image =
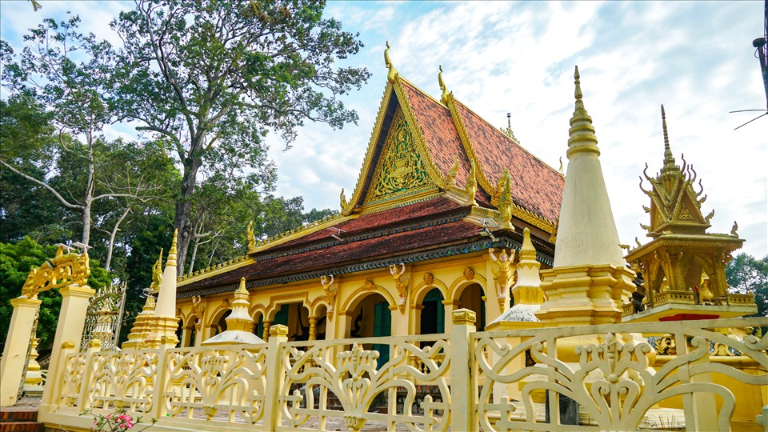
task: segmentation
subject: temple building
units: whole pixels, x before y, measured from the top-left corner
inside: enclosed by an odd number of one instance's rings
[[[55,386],[45,387],[41,409],[46,423],[81,417],[83,407],[128,400],[123,406],[154,401],[150,412],[169,426],[219,423],[215,431],[258,426],[265,430],[294,430],[315,414],[321,431],[329,417],[341,418],[349,430],[360,431],[370,419],[383,422],[393,431],[400,423],[438,430],[566,430],[571,425],[593,425],[595,430],[677,429],[696,430],[754,430],[759,423],[768,431],[767,336],[758,336],[765,319],[727,319],[755,313],[754,295],[730,293],[723,271],[733,252],[742,246],[735,222],[729,234],[707,233],[713,213],[702,214],[703,189],[691,164],[675,164],[662,107],[664,162],[658,176],[641,178],[641,187],[650,199],[648,241],[633,248],[620,243],[603,174],[596,132],[584,101],[578,68],[574,70],[574,111],[570,121],[566,176],[524,150],[511,132],[492,126],[456,99],[437,75],[442,93],[438,101],[398,74],[385,51],[387,84],[356,186],[349,197],[341,190],[339,214],[268,239],[256,239],[250,224],[247,229],[248,251],[244,257],[177,279],[175,234],[163,269],[161,255],[154,267],[146,303],[120,353],[100,352],[98,339],[83,353],[76,353],[72,341],[82,332],[86,299],[94,290],[78,286],[65,290],[52,370],[67,371]],[[22,322],[27,336],[37,301],[32,285],[14,304],[14,322]],[[130,378],[151,370],[150,380]],[[347,393],[343,388],[365,388],[364,392]],[[339,403],[329,410],[330,393]],[[16,375],[5,365],[5,377]]]
[[[523,242],[523,230],[529,230],[535,258],[544,270],[552,266],[558,218],[564,187],[564,176],[525,150],[514,138],[510,128],[501,131],[480,117],[446,89],[441,72],[438,76],[442,94],[438,100],[422,91],[395,70],[385,52],[389,77],[356,186],[348,198],[342,189],[339,215],[259,242],[248,229],[249,253],[242,258],[178,279],[177,304],[182,330],[180,337],[182,346],[196,345],[226,330],[232,293],[244,282],[250,296],[254,333],[266,340],[270,325],[287,324],[291,340],[441,333],[450,330],[450,311],[464,307],[475,311],[481,330],[510,307],[519,251]]]

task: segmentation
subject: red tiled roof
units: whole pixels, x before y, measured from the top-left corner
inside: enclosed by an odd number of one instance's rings
[[[464,206],[444,197],[440,197],[426,201],[415,203],[400,207],[362,215],[357,218],[341,222],[333,227],[344,230],[342,237],[356,232],[378,228],[428,216],[435,216],[456,210]],[[336,230],[320,230],[267,250],[265,253],[292,247],[318,240],[332,240],[331,234],[335,234]]]
[[[484,172],[492,183],[496,184],[506,168],[510,170],[511,182],[510,187],[515,203],[551,221],[556,221],[559,215],[564,185],[564,179],[559,173],[536,158],[510,139],[496,128],[489,124],[462,104],[457,101],[457,107]]]
[[[462,143],[448,108],[440,104],[406,81],[402,81],[404,89],[413,112],[422,131],[427,146],[434,162],[443,173],[447,174],[455,162],[455,157],[459,156],[459,168],[456,180],[458,186],[464,189],[469,174],[470,164]]]
[[[179,288],[179,292],[185,292],[223,285],[237,283],[242,277],[251,280],[288,274],[298,271],[302,272],[359,262],[363,260],[381,259],[388,256],[416,250],[423,250],[450,244],[475,237],[479,237],[479,226],[460,220],[459,221],[362,240],[332,246],[300,253],[272,258],[188,284]]]

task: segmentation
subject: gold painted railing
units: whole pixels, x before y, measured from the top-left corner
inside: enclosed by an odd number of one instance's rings
[[[501,431],[522,430],[613,430],[658,429],[670,426],[671,421],[656,426],[648,414],[669,399],[682,399],[674,425],[689,430],[730,430],[735,405],[754,404],[753,420],[765,403],[768,383],[768,336],[737,338],[720,333],[718,329],[755,327],[768,324],[766,319],[735,319],[475,332],[466,319],[455,322],[450,334],[301,342],[287,342],[284,326],[274,326],[267,344],[109,352],[90,348],[85,352],[64,352],[62,371],[46,385],[54,385],[57,406],[52,408],[50,427],[87,427],[87,417],[78,416],[84,409],[103,414],[118,409],[159,420],[152,430],[191,430],[230,431],[357,430],[369,425],[394,431],[465,430]],[[559,394],[578,402],[581,425],[559,425]],[[640,334],[663,335],[675,343],[676,355],[666,355],[654,366],[658,352]],[[738,400],[733,386],[756,389],[757,400]],[[543,420],[547,407],[552,421]],[[721,386],[723,376],[730,384]]]

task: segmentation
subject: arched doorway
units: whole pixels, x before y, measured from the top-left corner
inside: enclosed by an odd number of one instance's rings
[[[309,310],[300,302],[296,303],[282,304],[275,314],[271,326],[279,324],[284,325],[288,327],[288,341],[305,341],[309,339]]]
[[[182,332],[181,347],[193,347],[195,343],[196,337],[196,327],[195,325],[198,319],[196,315],[190,315],[184,323],[184,331]]]
[[[422,302],[423,309],[421,307],[419,323],[420,323],[419,334],[433,334],[444,333],[445,329],[445,308],[443,302],[444,298],[441,292],[438,288],[432,288],[425,296]]]
[[[473,282],[473,284],[466,286],[459,295],[457,308],[469,309],[475,312],[477,319],[477,327],[478,331],[483,331],[485,327],[485,310],[484,289],[478,284]]]
[[[315,324],[316,340],[325,340],[326,336],[327,322],[327,309],[325,305],[320,305],[317,309],[315,318],[316,320]]]
[[[252,318],[254,323],[254,328],[253,333],[257,336],[261,338],[266,341],[267,335],[264,334],[264,328],[265,330],[264,321],[264,314],[261,312],[257,312]]]
[[[391,335],[391,312],[388,301],[381,294],[375,293],[371,293],[358,300],[357,305],[352,308],[348,316],[352,319],[347,328],[347,337],[354,338],[377,337],[386,337]],[[379,352],[379,357],[377,361],[377,366],[380,367],[389,360],[389,344],[372,344],[369,348]]]
[[[226,318],[231,314],[231,310],[227,309],[229,310],[224,311],[219,315],[218,319],[215,319],[212,324],[209,338],[221,333],[227,330]]]

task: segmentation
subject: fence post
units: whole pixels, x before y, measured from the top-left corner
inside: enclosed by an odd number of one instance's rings
[[[471,352],[472,348],[470,338],[471,333],[475,331],[476,313],[467,309],[459,309],[452,312],[452,327],[450,336],[451,356],[450,374],[451,380],[451,429],[459,431],[473,431],[478,429],[474,420],[475,406],[475,400],[477,396],[477,391],[474,385],[475,373],[471,358]]]
[[[60,374],[63,370],[63,363],[64,354],[62,350],[67,342],[74,343],[79,351],[89,300],[95,291],[86,285],[82,286],[73,284],[59,290],[62,297],[62,303],[53,344],[53,348],[50,359],[48,376],[39,408],[38,417],[40,422],[45,422],[47,413],[51,412],[58,403],[56,388],[59,387]]]
[[[283,325],[274,325],[269,330],[270,336],[268,342],[268,348],[266,362],[266,393],[264,396],[264,417],[263,426],[265,431],[275,431],[280,421],[280,401],[284,391],[282,387],[284,379],[284,372],[282,368],[282,361],[281,344],[287,342],[288,327]]]
[[[92,383],[91,383],[95,369],[94,361],[93,357],[95,352],[99,352],[101,349],[101,341],[97,339],[92,339],[88,344],[85,354],[85,363],[78,404],[78,408],[81,412],[92,407],[89,400],[89,394]]]
[[[165,413],[163,396],[166,390],[166,386],[169,381],[169,375],[167,358],[168,356],[168,349],[175,348],[175,340],[172,340],[165,336],[160,337],[160,345],[157,354],[157,362],[153,386],[152,407],[150,412],[152,417],[160,422],[164,417]]]
[[[0,406],[11,406],[15,405],[19,388],[24,371],[24,367],[37,312],[42,301],[36,298],[29,299],[25,296],[10,300],[13,310],[0,365]]]

